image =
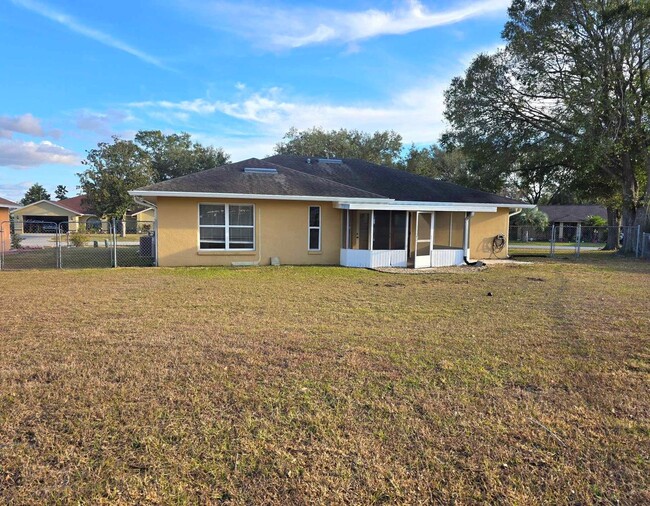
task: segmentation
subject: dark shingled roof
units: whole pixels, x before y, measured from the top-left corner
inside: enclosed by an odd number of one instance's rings
[[[549,222],[582,222],[589,216],[599,216],[607,220],[607,211],[605,207],[600,205],[590,205],[554,205],[538,206],[538,209],[548,215]]]
[[[225,165],[140,188],[137,191],[229,193],[267,195],[335,197],[342,198],[382,198],[382,196],[351,186],[268,162],[252,158],[239,162]],[[268,168],[277,170],[277,174],[257,174],[244,172],[244,168]]]
[[[264,159],[264,160],[292,168],[299,171],[367,190],[399,201],[412,201],[458,203],[479,203],[517,205],[522,203],[516,200],[481,191],[468,188],[455,184],[422,176],[357,159],[342,159],[340,163],[328,163],[318,162],[319,158],[310,158],[302,156],[276,155]]]
[[[81,214],[93,214],[93,212],[87,207],[86,202],[86,195],[80,195],[72,197],[66,199],[55,201],[49,201],[74,212]]]
[[[276,155],[260,160],[255,158],[218,167],[140,188],[136,191],[206,193],[227,193],[290,196],[304,196],[344,198],[380,198],[407,201],[453,203],[478,203],[502,205],[516,207],[524,203],[516,200],[450,183],[421,176],[357,159],[344,159],[332,164],[303,156]],[[242,169],[249,168],[275,168],[278,174],[247,174]]]

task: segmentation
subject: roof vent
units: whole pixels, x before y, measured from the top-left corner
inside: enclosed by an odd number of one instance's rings
[[[243,168],[243,173],[256,174],[276,174],[278,173],[277,169],[273,168],[253,167]]]
[[[341,159],[327,158],[319,158],[318,161],[318,163],[332,164],[341,164],[343,163]]]

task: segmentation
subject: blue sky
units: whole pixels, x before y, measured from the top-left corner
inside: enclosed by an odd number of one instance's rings
[[[267,156],[289,127],[357,128],[368,131],[391,129],[398,131],[407,143],[432,144],[443,130],[443,93],[453,76],[460,74],[475,54],[498,48],[509,0],[431,0],[283,2],[220,0],[141,0],[135,1],[3,0],[0,9],[0,196],[18,200],[32,182],[41,182],[51,191],[59,184],[65,184],[74,196],[85,151],[115,134],[128,139],[139,129],[158,129],[168,132],[187,131],[203,143],[222,147],[236,159]]]

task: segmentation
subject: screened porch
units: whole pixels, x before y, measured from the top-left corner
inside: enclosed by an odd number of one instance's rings
[[[342,236],[342,246],[340,260],[342,266],[371,268],[384,267],[409,267],[420,268],[459,265],[463,264],[463,243],[465,231],[465,212],[446,212],[391,210],[352,210],[348,209],[343,211]]]

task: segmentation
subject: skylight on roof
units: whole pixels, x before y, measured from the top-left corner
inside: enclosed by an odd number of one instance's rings
[[[243,171],[244,173],[255,174],[278,174],[277,169],[273,168],[251,167],[249,168],[244,168]]]
[[[318,161],[318,163],[332,164],[341,164],[343,163],[341,159],[327,158],[319,158]]]

